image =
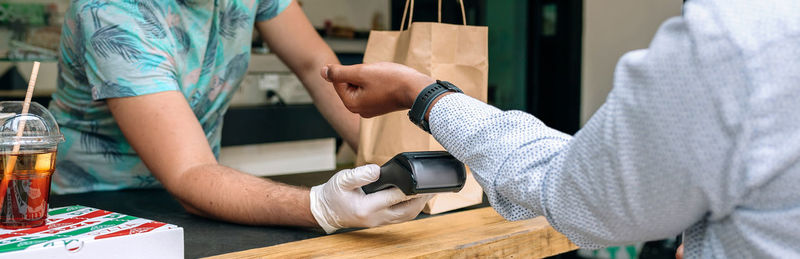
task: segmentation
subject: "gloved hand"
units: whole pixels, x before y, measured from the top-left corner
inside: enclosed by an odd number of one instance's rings
[[[371,164],[352,169],[342,170],[330,178],[328,182],[311,188],[310,193],[310,209],[318,224],[329,234],[340,228],[359,227],[371,227],[408,221],[416,217],[432,195],[407,196],[397,188],[392,188],[369,194],[363,192],[361,187],[377,180],[380,175],[380,166]]]

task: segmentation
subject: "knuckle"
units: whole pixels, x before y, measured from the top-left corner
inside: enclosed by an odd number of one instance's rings
[[[368,220],[371,213],[363,209],[357,209],[354,214],[355,217],[360,221],[366,221]]]

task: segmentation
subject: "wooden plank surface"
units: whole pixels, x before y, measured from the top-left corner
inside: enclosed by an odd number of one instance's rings
[[[379,257],[402,258],[505,258],[511,257],[526,258],[545,257],[577,249],[567,238],[553,229],[543,217],[520,221],[510,222],[505,220],[491,208],[481,208],[472,210],[433,217],[398,224],[304,240],[267,247],[220,255],[211,258],[299,258],[335,257],[340,258],[370,258]]]

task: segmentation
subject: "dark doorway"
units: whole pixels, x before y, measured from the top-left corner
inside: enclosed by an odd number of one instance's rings
[[[580,121],[582,25],[582,0],[537,0],[529,2],[528,76],[527,101],[528,112],[534,115],[549,126],[566,133],[573,134],[580,128]]]
[[[414,8],[414,16],[412,20],[422,22],[433,22],[437,21],[438,15],[438,0],[416,0]],[[467,24],[472,25],[485,25],[484,13],[481,11],[485,9],[485,0],[477,1],[464,1],[464,5]],[[442,0],[442,22],[452,24],[462,24],[461,10],[457,0]],[[391,30],[399,30],[406,0],[391,0]]]

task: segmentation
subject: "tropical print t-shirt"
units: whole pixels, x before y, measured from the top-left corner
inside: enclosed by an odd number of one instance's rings
[[[292,0],[73,0],[66,14],[61,38],[58,89],[49,105],[66,139],[59,148],[52,189],[56,194],[131,188],[147,188],[160,186],[124,137],[106,105],[105,99],[143,95],[166,91],[179,91],[183,94],[204,130],[208,141],[216,156],[219,152],[223,116],[228,106],[232,93],[242,80],[249,64],[251,40],[254,23],[275,17],[287,7]]]

